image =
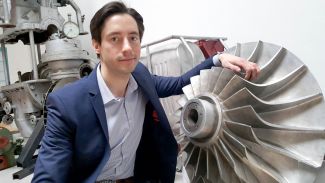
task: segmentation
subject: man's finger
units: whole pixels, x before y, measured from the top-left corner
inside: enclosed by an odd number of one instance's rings
[[[230,65],[233,67],[231,69],[239,73],[241,70],[241,68],[235,65]]]
[[[259,75],[260,71],[259,67],[256,65],[252,71],[251,81],[252,80],[253,80],[257,79],[258,75]]]
[[[255,80],[257,77],[257,71],[255,70],[253,70],[251,76],[250,80]]]
[[[246,80],[250,80],[252,75],[252,71],[250,70],[246,70],[245,78]]]

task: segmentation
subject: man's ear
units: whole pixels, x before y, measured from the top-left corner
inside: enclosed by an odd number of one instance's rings
[[[100,42],[99,44],[96,40],[92,39],[92,44],[95,50],[96,54],[100,54],[101,53],[101,49]]]

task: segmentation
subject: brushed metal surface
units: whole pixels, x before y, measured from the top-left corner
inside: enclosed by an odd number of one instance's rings
[[[306,66],[294,55],[283,47],[269,43],[260,41],[240,44],[227,50],[227,52],[243,57],[258,64],[261,68],[261,74],[255,81],[246,81],[242,75],[226,69],[216,68],[201,71],[200,75],[191,78],[191,83],[183,88],[185,96],[178,102],[182,107],[175,116],[179,116],[179,128],[175,136],[181,147],[180,155],[183,159],[181,171],[186,171],[190,182],[228,183],[241,182],[253,183],[258,182],[309,183],[321,181],[324,168],[323,162],[325,151],[325,106],[323,94],[316,80]],[[211,116],[211,110],[216,114]],[[212,129],[206,130],[207,125]]]

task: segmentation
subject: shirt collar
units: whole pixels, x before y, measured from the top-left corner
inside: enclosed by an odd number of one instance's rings
[[[138,85],[136,81],[132,75],[130,75],[130,77],[127,88],[126,92],[126,96],[127,96],[132,93],[138,89]]]
[[[96,71],[97,76],[97,80],[100,92],[102,97],[103,103],[104,104],[106,104],[114,100],[119,100],[119,98],[114,96],[109,88],[106,84],[101,74],[100,69],[101,65],[99,64]],[[130,75],[130,78],[127,87],[125,96],[127,97],[129,95],[138,89],[138,85],[136,81],[132,75]]]

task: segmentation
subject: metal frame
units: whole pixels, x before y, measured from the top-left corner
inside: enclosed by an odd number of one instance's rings
[[[227,48],[223,41],[227,40],[227,38],[225,37],[211,37],[197,36],[193,36],[175,35],[170,35],[172,36],[165,37],[165,38],[142,45],[141,48],[146,48],[147,60],[148,68],[151,73],[152,71],[150,56],[150,51],[149,47],[169,40],[175,39],[179,39],[184,45],[187,51],[190,53],[192,60],[193,65],[192,66],[194,67],[195,60],[195,56],[190,47],[186,41],[187,40],[220,40],[221,44],[223,44],[224,47]]]
[[[41,121],[36,124],[32,134],[28,140],[21,153],[17,160],[17,166],[19,167],[23,167],[23,169],[13,174],[13,179],[21,179],[33,173],[35,164],[37,157],[38,156],[34,156],[34,154],[37,149],[38,148],[45,131],[45,126],[43,121]]]
[[[1,46],[1,51],[3,63],[3,67],[5,75],[5,81],[6,85],[9,85],[10,83],[9,69],[7,57],[7,53],[6,48],[4,43],[2,41]]]

